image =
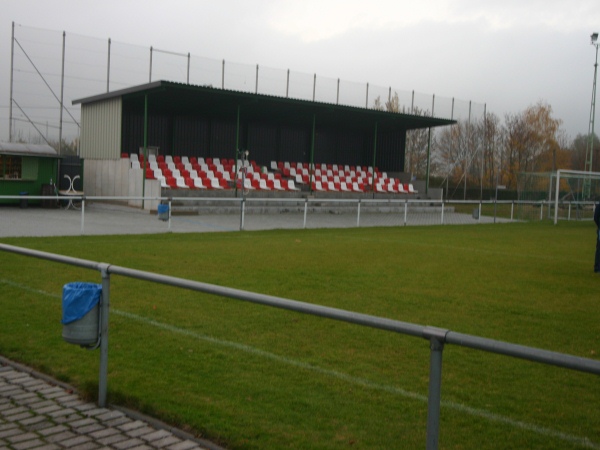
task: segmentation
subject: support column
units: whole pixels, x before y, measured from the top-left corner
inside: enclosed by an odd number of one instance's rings
[[[310,156],[309,167],[311,168],[310,173],[310,178],[309,182],[310,186],[310,191],[312,194],[312,186],[314,179],[314,154],[315,148],[316,126],[316,114],[313,113],[312,131]]]
[[[62,154],[62,142],[63,126],[64,92],[64,79],[65,57],[66,34],[63,30],[62,55],[61,81],[60,105],[59,124],[59,136],[58,151],[60,157]]]
[[[13,142],[13,135],[12,131],[13,119],[13,86],[14,80],[13,82],[14,62],[14,43],[15,39],[14,34],[15,24],[13,20],[12,24],[11,39],[11,61],[10,84],[10,90],[9,113],[9,142]]]

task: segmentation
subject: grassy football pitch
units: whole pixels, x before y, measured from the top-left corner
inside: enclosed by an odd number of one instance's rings
[[[549,223],[274,231],[219,233],[1,239],[4,243],[313,303],[596,359],[600,353],[600,276],[593,274],[594,226],[590,221],[553,224]],[[429,346],[425,340],[112,275],[109,357],[109,401],[138,409],[233,449],[296,448],[342,449],[425,448]],[[444,349],[440,448],[457,449],[539,448],[546,449],[600,448],[600,377],[448,345]],[[72,281],[101,282],[97,272],[0,252],[0,353],[73,384],[93,399],[97,395],[98,351],[86,351],[61,341],[61,286]]]

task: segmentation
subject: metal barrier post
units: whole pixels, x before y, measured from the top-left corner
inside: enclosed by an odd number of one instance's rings
[[[245,202],[246,202],[245,198],[242,198],[241,205],[240,227],[240,231],[242,231],[244,230],[245,212]]]
[[[427,429],[426,450],[438,450],[441,400],[442,366],[442,360],[445,337],[448,331],[431,327],[426,327],[422,335],[430,340],[430,368],[429,387],[428,406]]]
[[[357,214],[357,227],[360,227],[360,217],[361,205],[361,201],[360,197],[358,201]]]
[[[102,277],[102,295],[100,307],[100,358],[99,379],[98,402],[99,407],[106,407],[107,391],[108,354],[108,328],[109,316],[110,294],[110,276],[108,264],[99,264]]]
[[[306,229],[307,214],[308,200],[309,199],[305,198],[304,213],[303,225],[303,229]]]
[[[83,236],[84,232],[84,226],[85,208],[85,197],[82,197],[81,208],[81,233]]]
[[[443,226],[444,222],[444,207],[445,203],[442,199],[441,206],[441,223]]]
[[[404,226],[408,225],[407,224],[407,210],[408,200],[405,199],[404,204]]]
[[[172,199],[170,196],[168,199],[168,231],[171,231],[171,225],[172,207]]]

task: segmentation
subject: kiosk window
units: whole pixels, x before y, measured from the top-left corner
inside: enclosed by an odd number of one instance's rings
[[[6,179],[22,179],[22,157],[14,156],[0,155],[0,174]]]

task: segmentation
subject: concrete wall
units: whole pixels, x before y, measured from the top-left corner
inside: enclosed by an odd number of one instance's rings
[[[160,181],[156,180],[146,180],[144,185],[143,172],[141,169],[129,169],[128,184],[128,196],[133,197],[150,197],[155,198],[160,197],[161,193]],[[129,205],[151,211],[156,211],[159,201],[155,200],[146,201],[134,199],[129,200]]]
[[[129,159],[122,158],[117,160],[96,160],[86,159],[84,165],[84,181],[83,188],[85,195],[92,196],[125,196],[129,195]]]

